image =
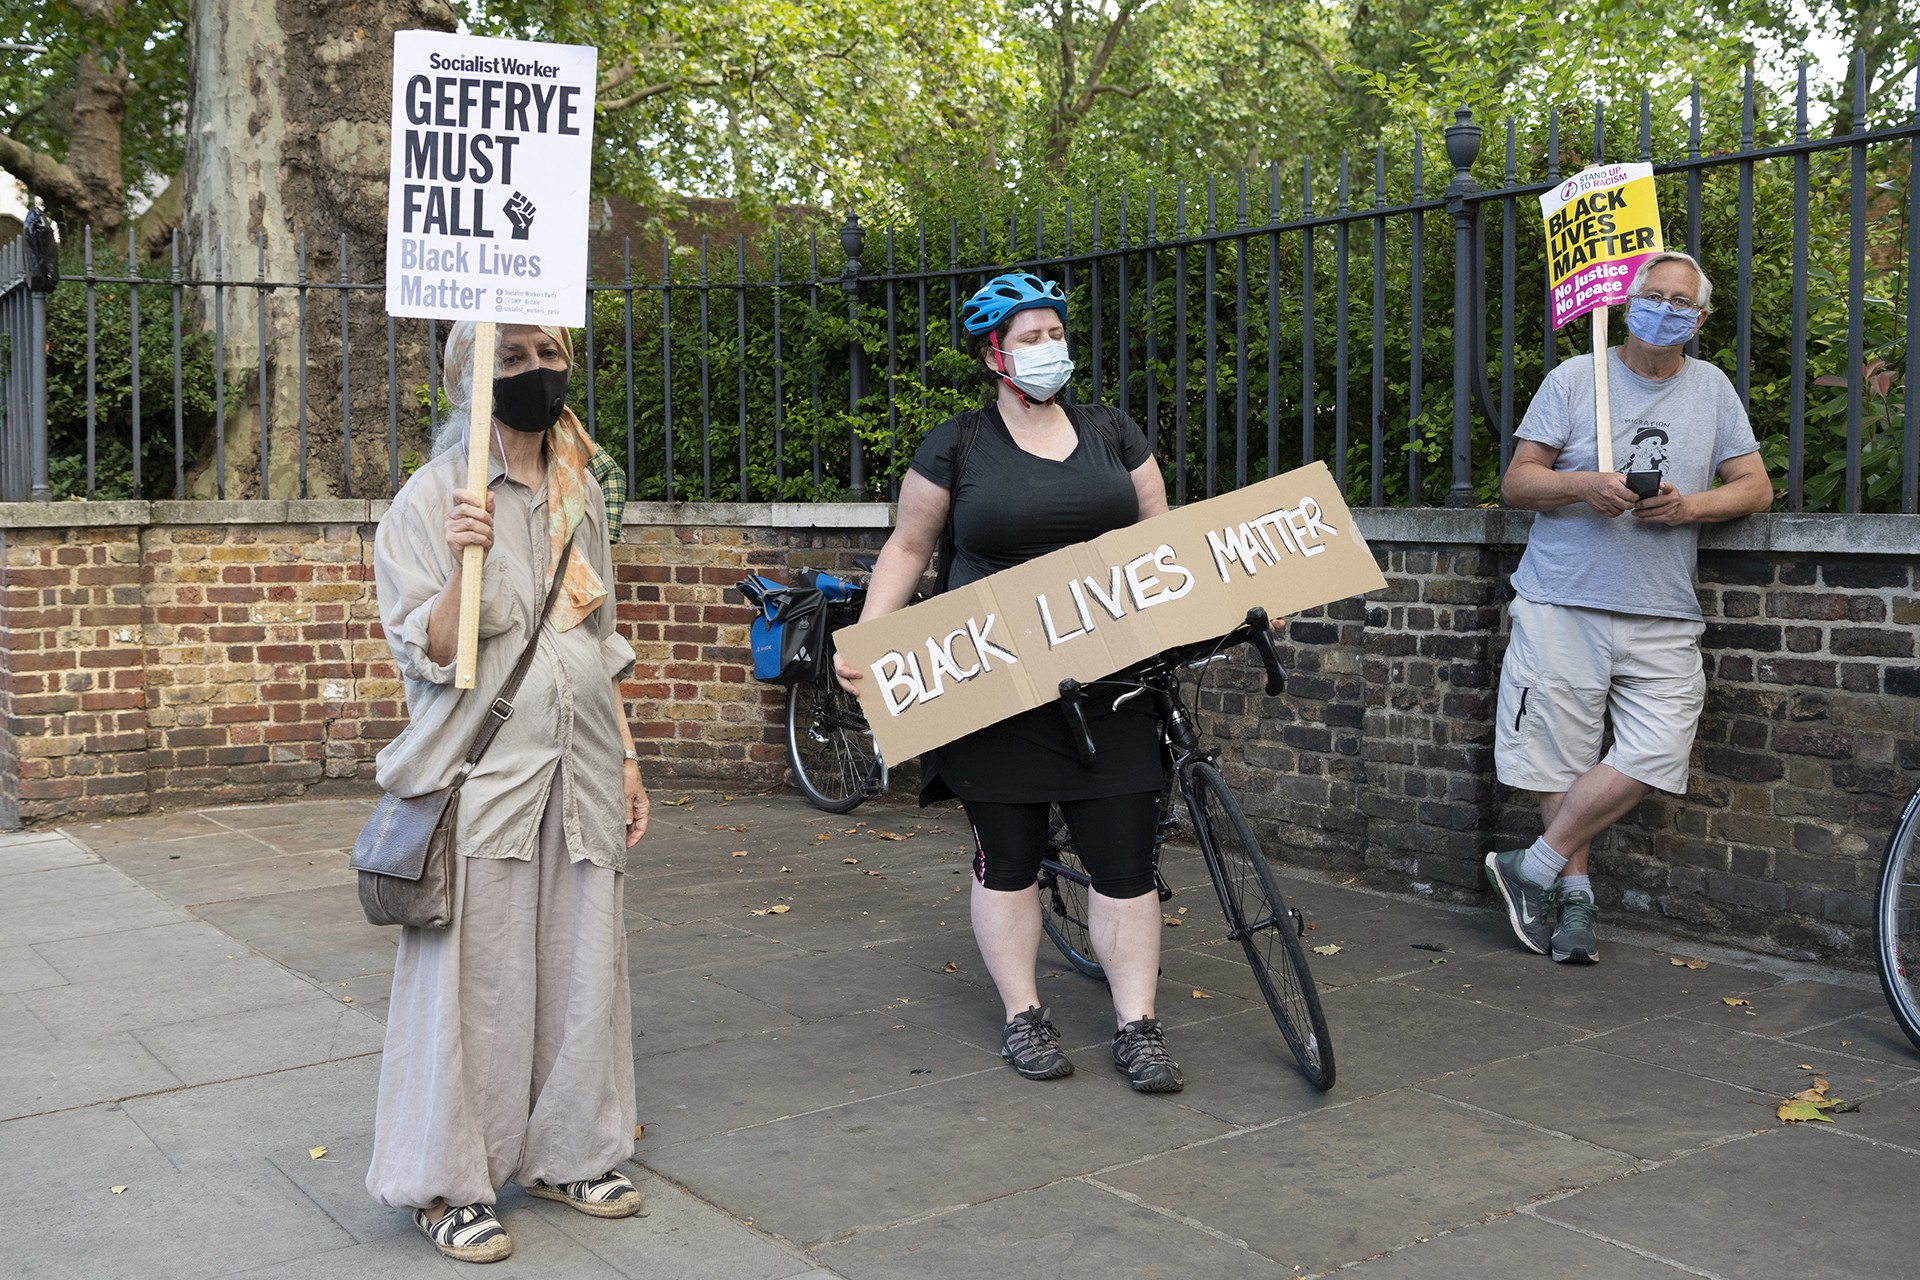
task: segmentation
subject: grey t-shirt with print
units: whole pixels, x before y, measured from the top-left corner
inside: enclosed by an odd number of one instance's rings
[[[1629,512],[1610,520],[1578,501],[1537,514],[1512,586],[1526,600],[1645,616],[1701,619],[1694,583],[1698,525],[1666,526],[1639,520]],[[1608,353],[1615,464],[1620,471],[1657,470],[1683,494],[1707,490],[1722,463],[1758,450],[1748,416],[1725,374],[1713,365],[1688,357],[1679,373],[1665,380],[1648,379],[1628,369],[1616,348]],[[1559,450],[1555,471],[1598,470],[1592,356],[1583,354],[1560,364],[1549,374],[1531,403],[1516,436]]]

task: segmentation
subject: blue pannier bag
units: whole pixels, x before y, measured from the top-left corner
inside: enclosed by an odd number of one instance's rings
[[[818,678],[823,669],[828,631],[826,615],[827,595],[818,587],[791,587],[763,578],[756,579],[764,591],[759,611],[749,627],[754,679],[777,684],[791,684]]]

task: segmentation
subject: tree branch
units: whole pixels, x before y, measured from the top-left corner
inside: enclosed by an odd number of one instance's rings
[[[1337,90],[1345,89],[1345,85],[1338,75],[1334,63],[1316,43],[1306,37],[1284,33],[1274,33],[1274,38],[1282,43],[1293,45],[1308,52],[1318,61],[1320,70],[1332,87]]]
[[[79,204],[85,201],[87,193],[77,174],[66,165],[48,155],[34,150],[9,135],[0,134],[0,167],[18,177],[43,198],[66,204]]]
[[[614,99],[602,99],[599,103],[600,109],[607,112],[623,110],[650,98],[664,95],[684,86],[714,87],[718,81],[692,79],[678,77],[643,86],[631,93]]]
[[[1076,118],[1089,110],[1099,88],[1100,80],[1119,42],[1130,19],[1145,4],[1136,4],[1135,0],[1123,0],[1102,41],[1093,58],[1081,95],[1070,111],[1071,116]]]

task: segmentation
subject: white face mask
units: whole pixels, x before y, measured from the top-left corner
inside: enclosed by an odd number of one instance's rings
[[[1054,340],[1003,352],[1003,363],[1006,355],[1011,355],[1011,370],[1003,375],[1031,400],[1051,401],[1070,379],[1074,366],[1064,341]]]

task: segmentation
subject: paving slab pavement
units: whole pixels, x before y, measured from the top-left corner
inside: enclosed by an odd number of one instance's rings
[[[1135,1096],[1105,1063],[1112,1016],[1103,988],[1043,954],[1041,989],[1081,1070],[1060,1082],[1022,1082],[998,1059],[998,1003],[969,936],[964,826],[957,811],[878,803],[841,818],[816,812],[794,795],[662,790],[627,886],[640,1116],[634,1171],[652,1210],[645,1219],[602,1223],[507,1188],[500,1207],[517,1249],[488,1275],[744,1280],[1155,1276],[1276,1280],[1338,1272],[1363,1277],[1888,1277],[1914,1274],[1905,1189],[1920,1180],[1920,1061],[1886,1014],[1870,977],[1603,928],[1603,964],[1569,969],[1516,949],[1501,915],[1390,896],[1281,869],[1282,887],[1306,915],[1326,1006],[1340,1077],[1328,1095],[1301,1079],[1224,930],[1197,856],[1172,848],[1160,1009],[1190,1083],[1177,1097]],[[0,837],[0,1188],[10,1277],[398,1277],[460,1272],[363,1190],[395,935],[360,921],[345,854],[374,797],[340,791],[289,803],[205,809]],[[1780,1125],[1772,1104],[1819,1074],[1862,1108],[1826,1125]]]

